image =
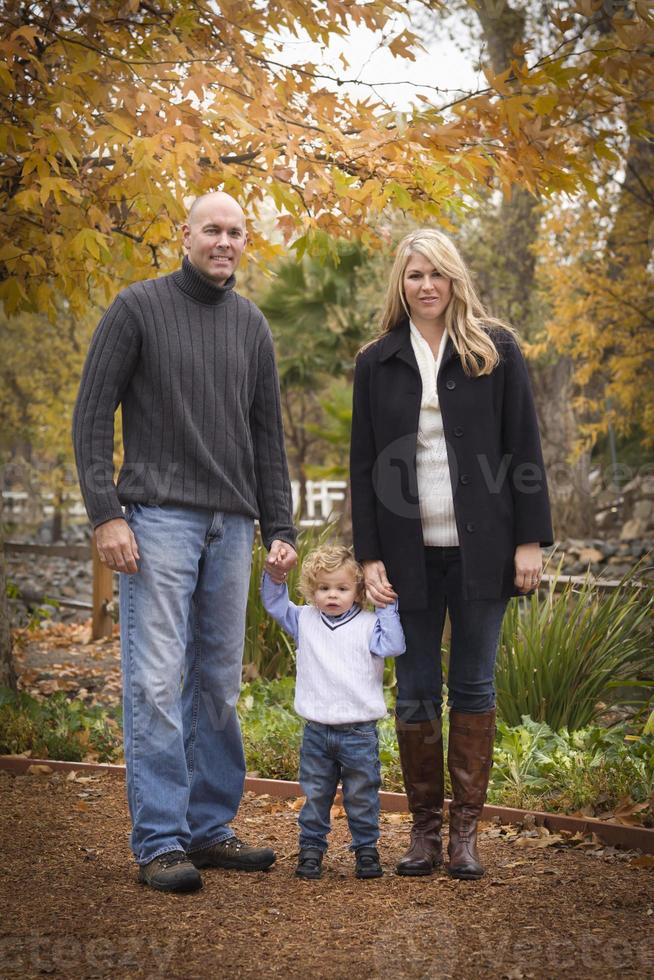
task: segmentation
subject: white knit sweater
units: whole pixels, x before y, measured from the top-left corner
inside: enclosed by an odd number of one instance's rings
[[[375,720],[386,716],[383,688],[384,659],[371,655],[370,643],[377,617],[373,613],[362,610],[356,617],[339,627],[337,632],[331,634],[317,608],[307,605],[300,608],[295,705],[295,711],[303,718],[330,725]]]
[[[422,392],[416,455],[418,493],[424,543],[428,546],[457,546],[459,542],[454,512],[450,474],[442,419],[437,390],[437,376],[447,339],[447,331],[443,335],[436,359],[428,343],[422,336],[412,321],[410,327],[412,345],[421,376]]]

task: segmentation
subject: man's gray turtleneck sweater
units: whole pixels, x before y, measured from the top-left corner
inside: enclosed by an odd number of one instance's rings
[[[121,502],[186,505],[258,517],[266,547],[276,538],[295,544],[291,492],[284,446],[279,387],[270,328],[256,306],[234,291],[234,276],[220,288],[185,259],[181,268],[173,274],[135,284],[121,292],[107,311],[93,336],[74,413],[73,436],[81,489],[92,526],[123,516]],[[122,408],[124,459],[116,487],[113,478],[114,414],[119,403]]]

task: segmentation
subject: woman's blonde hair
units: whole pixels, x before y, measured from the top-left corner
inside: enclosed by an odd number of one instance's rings
[[[343,546],[324,546],[310,552],[304,560],[301,568],[299,582],[299,590],[306,602],[311,603],[314,598],[318,577],[321,572],[333,572],[346,567],[353,575],[356,587],[355,601],[361,604],[365,601],[365,591],[364,576],[362,566],[358,563],[349,549]]]
[[[452,295],[445,312],[446,329],[459,355],[465,374],[474,377],[490,374],[499,362],[499,354],[487,328],[497,327],[508,331],[517,338],[515,329],[500,320],[489,316],[474,289],[468,269],[454,243],[442,232],[432,229],[419,229],[406,235],[399,243],[390,276],[382,312],[380,337],[396,329],[410,314],[403,287],[404,272],[411,255],[417,253],[427,259],[442,276],[451,280]]]

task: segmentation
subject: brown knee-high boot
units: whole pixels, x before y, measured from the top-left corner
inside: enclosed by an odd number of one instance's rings
[[[410,812],[413,817],[409,848],[397,865],[397,874],[405,876],[428,876],[442,861],[442,846],[441,835],[444,794],[444,768],[441,723],[439,719],[407,724],[396,717],[396,729],[405,788]]]
[[[464,879],[479,879],[484,873],[477,850],[477,825],[485,801],[492,761],[495,726],[495,709],[479,714],[465,713],[453,710],[450,714],[448,764],[452,785],[452,802],[449,808],[449,862],[448,871],[451,876]]]

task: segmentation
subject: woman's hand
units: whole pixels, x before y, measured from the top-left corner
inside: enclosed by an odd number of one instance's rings
[[[397,596],[388,580],[384,563],[380,560],[369,560],[362,563],[364,571],[364,576],[367,598],[377,607],[384,608],[396,600]]]
[[[534,589],[539,584],[542,574],[542,555],[540,546],[538,542],[518,545],[514,557],[515,577],[514,581],[516,586],[521,592],[526,593]]]

